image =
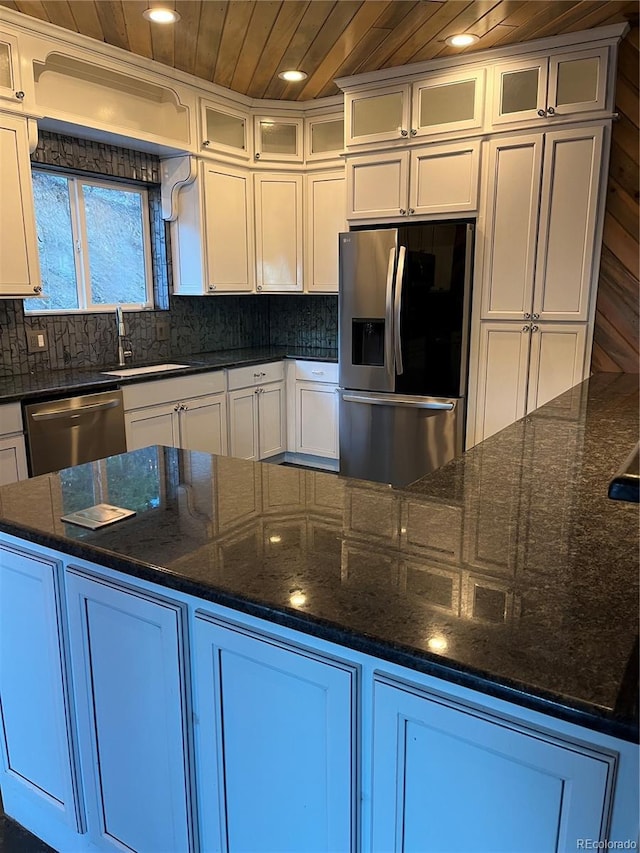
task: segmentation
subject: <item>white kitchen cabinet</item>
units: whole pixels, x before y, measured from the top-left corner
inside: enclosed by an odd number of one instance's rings
[[[294,117],[270,116],[254,116],[254,132],[255,160],[279,162],[303,162],[303,119]]]
[[[483,321],[480,325],[480,337],[477,393],[475,415],[475,443],[485,439],[582,381],[586,367],[586,324],[553,323],[497,322]]]
[[[355,776],[356,747],[353,741],[356,673],[353,667],[322,655],[208,616],[200,610],[195,622],[195,713],[199,722],[196,743],[202,846],[204,850],[271,851],[346,851],[355,849]]]
[[[250,156],[250,136],[248,129],[250,118],[248,114],[230,105],[210,101],[202,99],[200,103],[201,138],[200,146],[202,153],[223,154],[248,160]]]
[[[532,122],[552,122],[555,118],[590,112],[595,112],[606,109],[608,47],[597,49],[533,56],[524,60],[516,60],[496,65],[493,70],[492,124],[499,126],[507,123]]]
[[[183,720],[187,700],[185,679],[184,619],[182,606],[141,591],[132,591],[73,566],[67,569],[66,582],[72,671],[75,691],[80,759],[87,809],[87,833],[99,850],[184,851],[192,850],[190,787],[187,783],[190,761]]]
[[[339,454],[338,435],[338,378],[337,365],[332,363],[296,361],[294,390],[295,398],[294,422],[295,426],[295,441],[293,449],[296,453],[328,459],[338,459]]]
[[[432,74],[411,83],[399,83],[347,93],[345,98],[346,144],[350,146],[399,140],[438,134],[460,132],[481,127],[483,123],[485,70],[477,67]]]
[[[22,110],[25,96],[22,85],[18,40],[15,36],[0,29],[0,100],[7,102],[3,107],[15,110]]]
[[[339,284],[338,243],[338,233],[348,230],[345,215],[345,179],[343,169],[309,174],[305,178],[305,265],[304,288],[306,292],[337,293]]]
[[[332,115],[321,115],[306,117],[305,122],[305,161],[310,162],[332,159],[339,160],[339,156],[344,148],[344,113],[336,113]]]
[[[256,246],[256,289],[261,292],[276,292],[299,291],[303,290],[303,177],[299,174],[262,173],[254,174]]]
[[[58,849],[71,849],[67,842],[82,826],[81,808],[75,785],[75,766],[70,737],[72,729],[62,634],[62,611],[59,590],[60,562],[4,543],[0,548],[0,752],[4,811]]]
[[[227,453],[227,417],[224,373],[220,371],[214,372],[123,387],[127,447],[129,451],[156,444],[222,455]]]
[[[379,154],[364,155],[348,158],[346,166],[347,196],[347,219],[377,219],[389,217],[408,217],[440,214],[447,215],[477,210],[478,195],[480,142],[471,140]]]
[[[228,376],[229,454],[233,456],[254,461],[284,453],[286,448],[286,401],[283,362],[270,363],[230,370]]]
[[[375,680],[374,693],[372,850],[417,850],[429,853],[473,850],[482,853],[576,849],[582,839],[602,840],[606,835],[611,799],[611,775],[614,769],[613,757],[489,714],[407,686]]]
[[[174,292],[178,295],[213,295],[219,293],[240,293],[254,291],[254,252],[253,197],[250,171],[200,160],[194,181],[182,187],[178,192],[177,217],[172,224],[172,243],[174,258]]]
[[[20,403],[11,403],[0,406],[0,485],[6,485],[28,477],[21,408]]]
[[[21,116],[2,113],[0,117],[0,177],[2,188],[0,195],[0,298],[17,298],[36,295],[42,292],[40,274],[30,158],[29,153],[38,140],[35,122]]]

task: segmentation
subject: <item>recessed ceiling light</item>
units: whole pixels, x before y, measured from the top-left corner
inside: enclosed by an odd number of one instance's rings
[[[181,19],[179,13],[172,9],[164,7],[152,7],[145,10],[142,14],[145,19],[157,23],[174,23]]]
[[[298,82],[302,81],[306,79],[308,75],[304,72],[299,70],[286,70],[278,74],[279,78],[288,82]]]
[[[458,34],[451,36],[446,39],[446,44],[455,47],[466,47],[475,44],[479,41],[479,37],[474,34]]]

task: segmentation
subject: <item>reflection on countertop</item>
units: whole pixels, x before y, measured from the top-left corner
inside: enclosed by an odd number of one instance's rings
[[[165,448],[150,448],[0,488],[0,529],[76,556],[350,646],[373,655],[481,689],[628,739],[636,738],[637,678],[629,680],[628,664],[638,629],[638,532],[636,507],[607,499],[607,484],[638,437],[638,377],[604,374],[583,383],[405,490],[318,472]],[[137,510],[136,517],[95,532],[61,523],[62,514],[103,500]]]
[[[145,382],[226,368],[256,364],[287,358],[317,361],[337,362],[337,350],[317,347],[269,347],[251,347],[173,356],[167,359],[163,359],[163,363],[176,362],[189,365],[180,371],[171,370],[161,373],[120,377],[106,374],[105,370],[116,369],[116,365],[104,368],[55,370],[36,374],[18,374],[0,377],[0,404],[45,396],[59,396],[66,393],[82,393],[100,390],[137,382]],[[131,367],[147,365],[143,360],[137,360],[126,366]]]

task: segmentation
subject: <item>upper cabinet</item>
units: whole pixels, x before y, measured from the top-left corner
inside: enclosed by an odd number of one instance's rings
[[[303,221],[302,209],[303,181],[301,174],[275,173],[254,174],[255,188],[256,230],[256,289],[260,292],[302,291],[302,243]]]
[[[311,173],[305,177],[305,290],[309,292],[338,292],[339,271],[338,266],[338,236],[340,232],[348,230],[345,215],[345,180],[343,170]]]
[[[291,117],[276,117],[254,116],[254,132],[255,152],[254,156],[256,160],[275,162],[303,162],[303,119]]]
[[[306,162],[331,159],[337,159],[344,148],[344,119],[343,112],[328,116],[308,117],[305,122],[305,158]]]
[[[17,38],[0,30],[0,103],[9,106],[4,102],[9,101],[12,109],[21,109],[25,95],[21,83],[20,67]]]
[[[209,152],[216,155],[223,154],[248,160],[250,156],[250,135],[248,131],[249,118],[248,114],[232,107],[208,101],[202,100],[200,117],[201,121],[200,148],[203,153]]]
[[[36,144],[35,122],[22,116],[0,113],[0,156],[2,187],[0,194],[0,298],[18,298],[39,294],[41,289],[36,226],[29,152]]]
[[[602,48],[547,56],[538,56],[496,65],[493,70],[493,96],[491,121],[495,125],[526,121],[545,121],[580,113],[604,110],[606,100],[607,64],[608,48]]]
[[[346,142],[348,146],[404,139],[472,129],[481,127],[483,122],[484,92],[484,69],[475,68],[459,72],[450,72],[432,75],[410,84],[404,83],[369,89],[347,94],[345,101],[346,127]]]

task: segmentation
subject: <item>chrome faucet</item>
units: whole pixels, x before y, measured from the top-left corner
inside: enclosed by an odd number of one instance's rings
[[[126,333],[123,316],[122,308],[119,304],[116,308],[116,316],[118,345],[118,366],[125,366],[127,357],[131,357],[133,354],[129,344],[129,349],[124,349],[127,342]]]

